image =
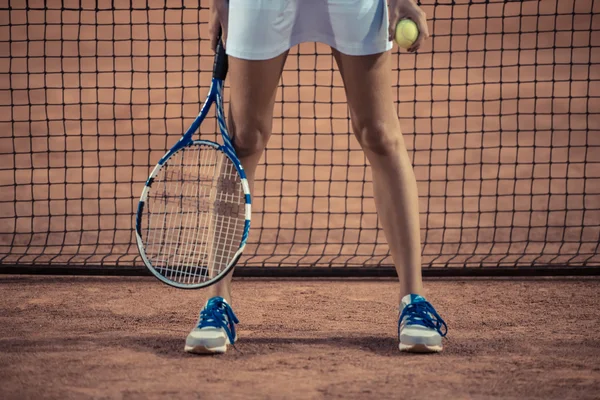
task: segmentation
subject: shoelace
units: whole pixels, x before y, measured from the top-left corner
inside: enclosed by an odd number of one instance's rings
[[[235,338],[235,324],[239,323],[239,322],[232,309],[221,297],[213,297],[208,302],[205,308],[201,312],[197,328],[211,327],[222,328],[225,330],[231,344],[234,344]]]
[[[447,333],[447,326],[444,320],[439,315],[431,304],[425,300],[407,305],[403,310],[399,318],[399,327],[405,316],[407,318],[406,325],[418,325],[433,329],[434,329],[443,337],[445,337]]]

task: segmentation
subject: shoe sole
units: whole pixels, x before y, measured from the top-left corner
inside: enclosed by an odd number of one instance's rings
[[[442,351],[442,345],[437,345],[415,344],[405,344],[399,343],[399,350],[404,352],[421,353],[438,353]]]
[[[199,354],[222,354],[226,352],[228,346],[226,345],[219,347],[209,347],[198,345],[200,346],[187,346],[187,344],[184,348],[184,351],[188,353]]]

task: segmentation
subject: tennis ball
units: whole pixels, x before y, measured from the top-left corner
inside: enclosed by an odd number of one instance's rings
[[[396,26],[395,35],[395,40],[399,47],[406,49],[410,48],[419,36],[419,31],[416,23],[409,19],[401,19]]]

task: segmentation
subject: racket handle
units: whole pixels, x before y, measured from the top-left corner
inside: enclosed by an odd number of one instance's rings
[[[226,53],[222,43],[221,35],[220,35],[217,43],[216,52],[213,68],[213,78],[219,79],[223,81],[226,77],[228,70],[228,61]]]

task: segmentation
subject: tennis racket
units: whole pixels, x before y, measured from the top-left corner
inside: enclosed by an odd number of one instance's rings
[[[136,235],[139,252],[147,268],[162,282],[180,288],[202,288],[215,283],[225,276],[235,265],[242,253],[249,233],[251,213],[251,197],[245,173],[235,151],[227,130],[223,108],[223,82],[227,73],[228,64],[224,48],[219,40],[215,57],[212,81],[207,98],[199,114],[182,137],[157,163],[146,182],[139,201],[136,218]],[[222,145],[212,141],[196,140],[191,138],[199,128],[214,103],[218,124],[223,141]]]

